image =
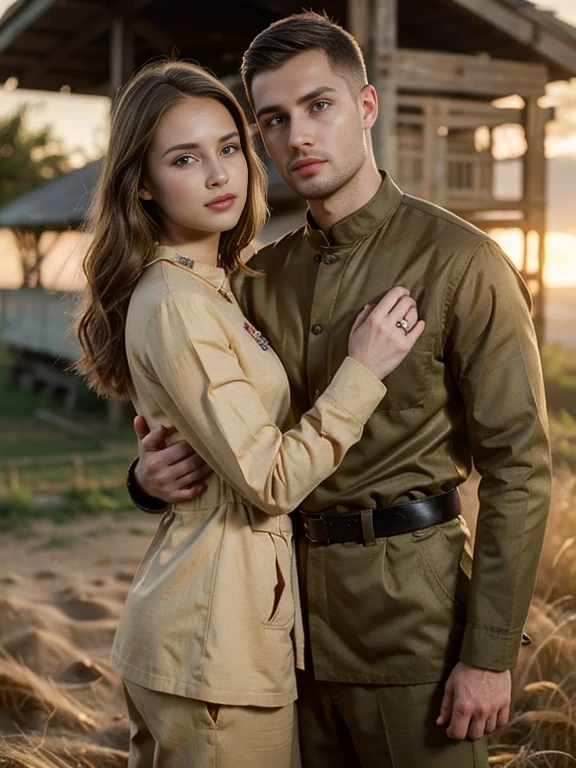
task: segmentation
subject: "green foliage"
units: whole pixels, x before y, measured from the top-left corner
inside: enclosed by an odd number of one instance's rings
[[[30,490],[23,488],[15,488],[10,490],[6,496],[0,499],[0,519],[7,519],[12,520],[24,517],[29,517],[33,511],[35,506],[35,502],[34,497]]]
[[[66,494],[66,501],[68,506],[75,512],[79,513],[90,514],[108,511],[115,511],[119,509],[119,505],[118,501],[106,493],[102,492],[96,483],[90,483],[86,487],[73,489]]]
[[[571,470],[576,470],[576,418],[570,413],[565,410],[561,410],[559,414],[550,413],[550,426],[552,449],[552,453],[556,463],[566,463]]]
[[[564,411],[576,418],[576,352],[562,347],[545,345],[542,350],[542,360],[548,406],[551,413],[558,415]]]
[[[33,131],[26,127],[26,107],[21,107],[11,116],[0,122],[0,207],[20,196],[42,183],[56,178],[70,169],[66,156],[62,152],[60,144],[52,135],[50,128],[46,127],[38,131]]]
[[[73,547],[75,543],[75,540],[73,536],[63,534],[55,534],[50,536],[39,549],[69,549]]]

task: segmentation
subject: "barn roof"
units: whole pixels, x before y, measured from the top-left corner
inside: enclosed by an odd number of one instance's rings
[[[172,53],[199,61],[220,76],[237,73],[243,52],[252,38],[269,23],[284,15],[301,10],[302,0],[232,0],[216,3],[182,3],[178,0],[17,0],[0,19],[0,70],[3,79],[17,76],[20,87],[55,91],[67,84],[74,92],[88,94],[108,94],[109,68],[112,23],[115,19],[124,18],[134,33],[134,61],[137,66],[155,57]],[[495,58],[543,63],[548,65],[550,80],[576,77],[576,29],[527,0],[401,0],[398,4],[398,43],[399,47],[460,53],[486,53]],[[325,0],[322,6],[313,2],[315,8],[324,7],[331,16],[347,24],[347,0]]]

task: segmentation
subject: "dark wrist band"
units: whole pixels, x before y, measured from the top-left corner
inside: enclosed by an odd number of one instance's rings
[[[141,489],[137,481],[135,475],[135,469],[138,462],[138,456],[131,463],[128,469],[126,480],[126,485],[128,493],[134,505],[144,512],[152,514],[160,514],[166,512],[169,507],[167,503],[160,499],[149,495]]]

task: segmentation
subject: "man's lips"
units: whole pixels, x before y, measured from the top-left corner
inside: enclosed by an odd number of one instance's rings
[[[318,158],[305,158],[296,161],[292,164],[291,169],[292,172],[304,175],[312,173],[320,169],[328,161]]]
[[[231,194],[224,194],[216,197],[204,206],[217,211],[227,210],[233,205],[235,200],[236,200],[236,196]]]

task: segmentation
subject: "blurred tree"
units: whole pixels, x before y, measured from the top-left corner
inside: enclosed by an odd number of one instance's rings
[[[12,116],[0,121],[0,208],[12,200],[24,194],[45,181],[52,180],[71,169],[68,160],[62,152],[60,142],[53,137],[49,126],[35,132],[26,127],[26,107],[21,107]]]

